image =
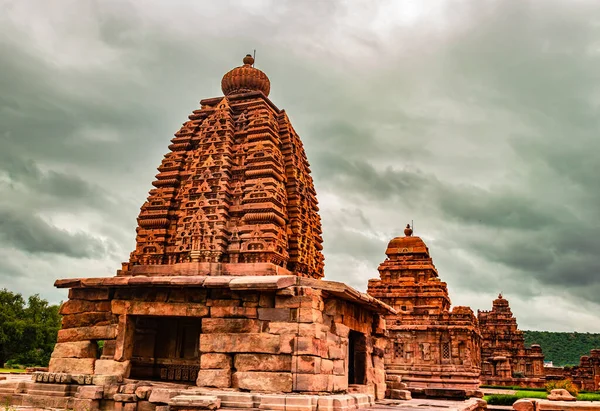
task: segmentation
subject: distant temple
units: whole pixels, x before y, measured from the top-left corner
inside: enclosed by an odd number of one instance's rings
[[[386,252],[387,258],[379,267],[380,279],[370,279],[368,285],[368,294],[392,306],[398,313],[386,315],[390,339],[390,343],[385,358],[387,376],[399,375],[411,391],[435,395],[436,390],[445,395],[452,389],[471,394],[478,390],[480,367],[480,335],[477,320],[469,307],[455,307],[450,311],[451,304],[446,284],[440,280],[427,247],[421,238],[412,236],[412,229],[407,225],[404,237],[397,237],[389,242]]]
[[[541,347],[535,343],[529,348],[525,347],[523,332],[518,329],[517,322],[510,309],[508,301],[500,294],[493,304],[491,311],[478,311],[478,318],[482,336],[482,368],[481,379],[483,384],[496,385],[516,385],[536,387],[542,387],[545,382],[544,357]]]

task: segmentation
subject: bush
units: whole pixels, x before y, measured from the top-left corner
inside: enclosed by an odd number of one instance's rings
[[[579,391],[577,387],[573,383],[570,379],[566,379],[558,381],[551,381],[545,384],[546,392],[550,393],[554,389],[564,389],[568,391],[573,396],[577,397]]]
[[[495,405],[510,406],[520,398],[516,395],[500,394],[493,394],[485,397],[484,396],[484,400],[490,405]]]

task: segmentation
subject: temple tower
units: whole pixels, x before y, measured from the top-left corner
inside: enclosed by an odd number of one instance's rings
[[[368,280],[368,294],[392,306],[397,312],[386,317],[390,340],[385,359],[387,376],[400,375],[412,393],[447,396],[451,386],[457,396],[467,396],[475,393],[479,386],[480,358],[480,336],[477,320],[469,307],[455,307],[450,311],[451,304],[446,283],[442,282],[434,265],[428,248],[421,238],[412,236],[412,229],[408,224],[403,236],[391,239],[386,251],[387,259],[379,266],[380,278]]]
[[[321,226],[315,191],[303,145],[284,111],[277,108],[268,98],[271,83],[263,72],[253,67],[254,59],[249,55],[244,58],[244,64],[226,73],[221,82],[224,97],[201,100],[201,108],[193,112],[171,141],[170,150],[164,157],[149,195],[139,214],[135,249],[119,274],[124,275],[151,273],[155,275],[192,274],[214,275],[235,274],[257,275],[289,273],[317,279],[323,277],[323,264]]]
[[[321,229],[315,192],[303,146],[284,111],[277,108],[269,99],[270,82],[264,73],[253,67],[252,56],[245,56],[243,65],[226,73],[221,83],[224,96],[202,100],[200,109],[194,111],[173,138],[137,220],[136,248],[114,277],[65,279],[56,281],[55,286],[69,289],[69,300],[61,306],[63,322],[45,381],[59,381],[81,374],[84,381],[117,382],[124,378],[189,384],[223,390],[223,406],[280,410],[281,402],[247,393],[359,393],[362,399],[384,398],[386,390],[384,359],[386,340],[384,315],[396,312],[390,306],[343,284],[322,280],[323,268]],[[121,396],[104,395],[103,399],[118,403]],[[304,398],[308,408],[313,407],[313,397]],[[366,405],[353,399],[351,409]]]
[[[545,374],[543,364],[544,357],[540,345],[534,344],[529,348],[525,347],[523,332],[518,329],[517,321],[510,308],[508,300],[500,294],[493,302],[491,311],[478,311],[478,316],[482,337],[482,369],[481,380],[485,384],[535,386],[542,387],[545,383]]]

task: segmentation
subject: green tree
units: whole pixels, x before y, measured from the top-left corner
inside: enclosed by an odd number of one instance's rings
[[[47,365],[55,343],[61,320],[58,313],[59,307],[55,305],[49,305],[47,301],[36,295],[29,297],[26,305],[22,295],[4,289],[0,291],[0,366],[9,360],[25,365]]]

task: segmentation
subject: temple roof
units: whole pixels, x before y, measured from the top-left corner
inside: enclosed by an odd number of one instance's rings
[[[246,55],[243,60],[243,65],[233,69],[224,75],[221,84],[222,91],[227,96],[255,91],[260,91],[266,96],[268,96],[270,91],[270,82],[265,73],[253,67],[254,59],[251,55]]]
[[[404,236],[405,237],[400,236],[395,238],[390,241],[387,247],[386,252],[387,256],[402,254],[425,254],[429,258],[429,252],[428,248],[420,237]]]

